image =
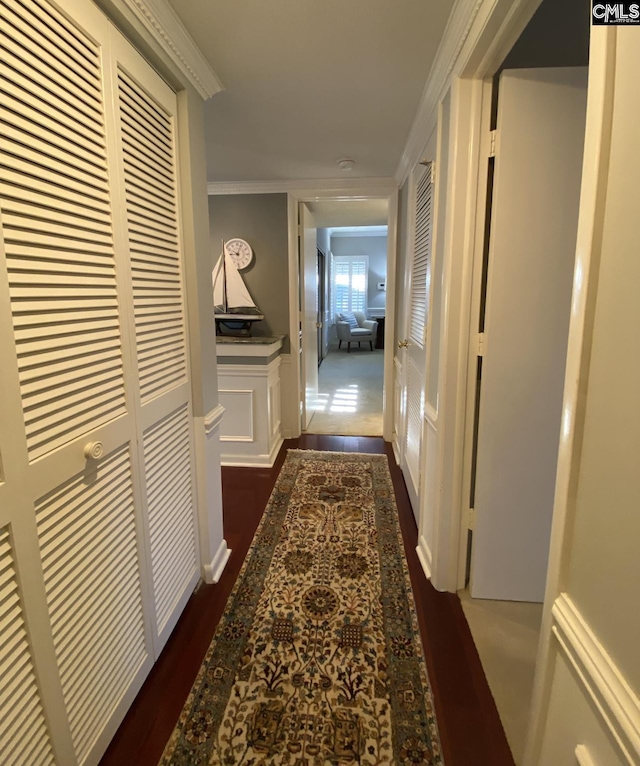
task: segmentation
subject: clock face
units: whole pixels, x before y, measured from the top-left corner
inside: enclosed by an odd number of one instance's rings
[[[251,247],[245,240],[238,238],[234,238],[227,241],[226,244],[227,252],[238,269],[243,269],[249,266],[253,257],[253,252]]]

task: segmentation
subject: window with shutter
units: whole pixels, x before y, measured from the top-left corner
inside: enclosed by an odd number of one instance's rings
[[[341,312],[366,311],[367,301],[368,257],[364,256],[333,256],[333,288],[332,292],[334,307],[334,314]]]
[[[431,270],[432,209],[433,195],[432,175],[430,168],[423,172],[417,183],[416,194],[416,210],[414,248],[412,262],[409,335],[412,341],[422,347],[425,341],[424,337],[429,308],[429,298]]]

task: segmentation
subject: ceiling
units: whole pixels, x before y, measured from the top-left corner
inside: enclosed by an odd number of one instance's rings
[[[207,176],[209,182],[230,182],[393,177],[400,159],[453,2],[442,0],[199,0],[169,0],[173,8],[226,88],[206,103]],[[352,171],[340,171],[337,160],[350,157],[357,162]]]

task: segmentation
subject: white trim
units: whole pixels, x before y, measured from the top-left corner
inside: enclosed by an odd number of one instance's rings
[[[204,428],[205,434],[208,438],[220,425],[220,424],[226,408],[219,404],[206,414],[204,420]]]
[[[432,576],[432,552],[430,549],[424,536],[420,535],[416,550],[418,557],[427,580],[431,580]]]
[[[224,343],[216,342],[216,357],[240,357],[244,358],[253,357],[257,357],[268,358],[277,352],[283,345],[283,336],[277,338],[271,343],[246,343],[242,342],[232,343]]]
[[[123,0],[126,5],[142,23],[146,29],[202,97],[205,101],[225,88],[202,53],[176,13],[166,0]]]
[[[424,406],[424,420],[434,427],[437,426],[438,418],[438,412],[429,402],[425,401]]]
[[[219,582],[220,578],[232,552],[228,547],[225,539],[223,539],[220,544],[211,562],[203,566],[204,580],[207,584],[215,584]]]
[[[431,134],[431,125],[434,120],[442,94],[446,87],[461,50],[468,37],[474,21],[484,0],[457,0],[450,16],[423,91],[415,117],[395,174],[396,183],[402,186],[417,163],[421,160],[425,145],[425,137]]]
[[[385,196],[397,188],[397,183],[393,177],[370,177],[372,178],[326,179],[282,180],[211,182],[207,183],[207,191],[209,196],[222,195],[279,193],[318,191],[337,193],[350,192],[364,188],[380,191],[380,196]]]
[[[225,467],[262,467],[271,468],[274,464],[284,440],[281,434],[274,443],[269,453],[252,456],[253,455],[227,455],[221,460],[221,465]],[[231,441],[240,441],[238,438]]]
[[[219,363],[218,368],[219,377],[222,375],[227,376],[231,375],[234,376],[256,378],[268,378],[276,370],[280,367],[281,361],[280,357],[277,357],[267,364],[260,365],[252,364],[235,364]],[[227,389],[219,389],[219,392],[227,392]]]
[[[640,700],[627,683],[622,673],[599,640],[572,600],[566,593],[562,593],[553,604],[552,613],[555,623],[552,630],[560,646],[575,669],[578,677],[593,701],[601,717],[630,764],[637,764],[640,759]]]
[[[581,744],[575,747],[575,756],[579,766],[596,766],[586,746]]]

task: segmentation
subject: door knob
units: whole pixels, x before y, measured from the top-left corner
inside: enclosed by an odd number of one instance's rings
[[[102,457],[104,453],[104,447],[102,442],[97,441],[95,442],[90,442],[85,445],[83,451],[84,457],[87,459],[98,459]]]
[[[409,344],[407,339],[402,341],[398,341],[398,348],[407,348]]]

